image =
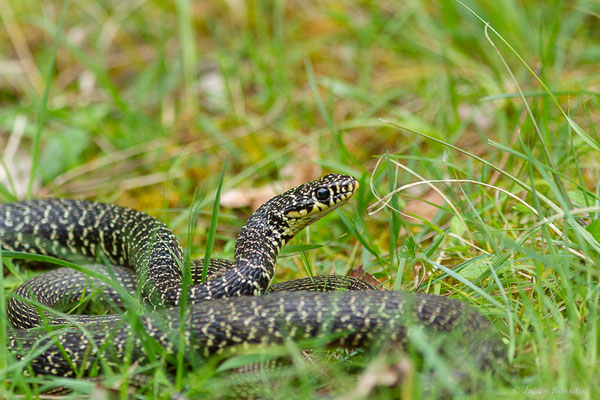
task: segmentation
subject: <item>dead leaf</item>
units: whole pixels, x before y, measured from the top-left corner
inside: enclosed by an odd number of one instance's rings
[[[378,288],[378,290],[383,291],[382,282],[375,278],[372,274],[365,272],[362,265],[353,268],[348,275],[350,277],[360,279]]]

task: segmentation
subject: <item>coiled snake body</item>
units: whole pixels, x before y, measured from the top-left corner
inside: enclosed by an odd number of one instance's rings
[[[270,293],[275,263],[281,247],[303,228],[346,202],[356,191],[359,182],[349,176],[330,174],[318,180],[298,186],[268,201],[252,215],[241,230],[237,240],[234,262],[212,261],[212,268],[219,271],[209,281],[190,285],[185,293],[188,305],[181,316],[179,307],[151,312],[139,318],[142,328],[171,354],[177,350],[179,332],[183,332],[184,346],[206,356],[233,346],[257,344],[280,343],[286,338],[296,339],[324,336],[335,345],[358,346],[384,341],[406,342],[410,327],[452,333],[458,346],[480,367],[487,367],[503,358],[504,346],[488,320],[478,312],[458,301],[435,296],[402,292],[359,291],[347,292],[303,292],[312,283],[293,281],[277,290],[297,290],[292,293]],[[112,264],[133,268],[137,275],[137,291],[143,299],[156,308],[178,306],[182,295],[182,250],[174,235],[164,224],[141,212],[96,202],[48,199],[0,205],[0,238],[3,249],[28,252],[66,258],[76,254],[95,259],[101,255]],[[17,291],[17,296],[9,299],[8,314],[15,328],[8,335],[8,347],[18,360],[27,359],[33,373],[69,376],[91,370],[101,355],[117,363],[126,353],[135,361],[144,361],[143,342],[120,315],[71,317],[65,318],[51,314],[40,316],[37,308],[19,298],[30,294],[42,304],[53,303],[44,290],[55,283],[69,285],[70,275],[58,273],[50,285],[50,277],[41,277]],[[315,284],[328,286],[323,291],[330,291],[348,285],[357,290],[373,289],[362,281],[333,277],[320,277]],[[40,329],[26,329],[40,324],[44,319],[54,324],[80,320],[84,325],[67,327],[50,334]],[[109,340],[111,351],[103,351]]]

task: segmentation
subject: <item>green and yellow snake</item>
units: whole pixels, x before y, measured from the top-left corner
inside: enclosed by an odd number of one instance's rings
[[[357,191],[358,183],[352,176],[331,174],[296,187],[269,200],[250,217],[239,233],[233,262],[212,259],[210,279],[202,284],[197,276],[203,261],[192,263],[195,280],[191,286],[182,285],[183,252],[175,236],[164,224],[142,212],[98,202],[57,199],[31,200],[0,205],[0,238],[3,249],[67,258],[77,255],[93,260],[104,259],[112,264],[135,270],[135,278],[118,267],[111,268],[125,286],[136,285],[139,296],[154,308],[165,308],[149,312],[139,319],[143,329],[170,354],[176,352],[180,342],[173,336],[183,332],[185,350],[208,356],[226,349],[257,344],[282,343],[285,339],[301,340],[305,338],[322,337],[333,345],[356,347],[387,342],[407,343],[411,327],[449,334],[479,368],[486,368],[504,359],[505,347],[487,318],[459,301],[431,295],[373,290],[372,286],[359,280],[342,277],[326,276],[272,285],[276,260],[281,247],[301,230],[346,202]],[[32,298],[39,304],[53,306],[72,295],[72,289],[86,282],[87,276],[61,269],[34,278],[23,285],[9,301],[7,313],[14,327],[8,334],[8,347],[18,360],[27,360],[32,373],[70,376],[88,372],[102,357],[117,363],[127,354],[135,361],[143,362],[146,357],[141,340],[119,314],[100,316],[62,316],[56,313],[40,313],[41,308],[28,300]],[[50,334],[44,329],[34,328],[44,322],[69,325]],[[185,313],[179,306],[185,286]],[[344,286],[357,291],[336,291]]]

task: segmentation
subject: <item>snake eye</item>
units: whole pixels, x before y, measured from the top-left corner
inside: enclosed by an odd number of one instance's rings
[[[319,201],[324,201],[328,199],[330,195],[330,193],[328,189],[324,188],[318,188],[316,192],[316,196]]]

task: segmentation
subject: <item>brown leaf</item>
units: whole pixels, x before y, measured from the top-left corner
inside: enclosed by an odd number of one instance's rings
[[[383,291],[382,282],[375,278],[372,274],[365,272],[362,265],[353,268],[348,275],[350,277],[360,279],[378,288],[378,290]]]

